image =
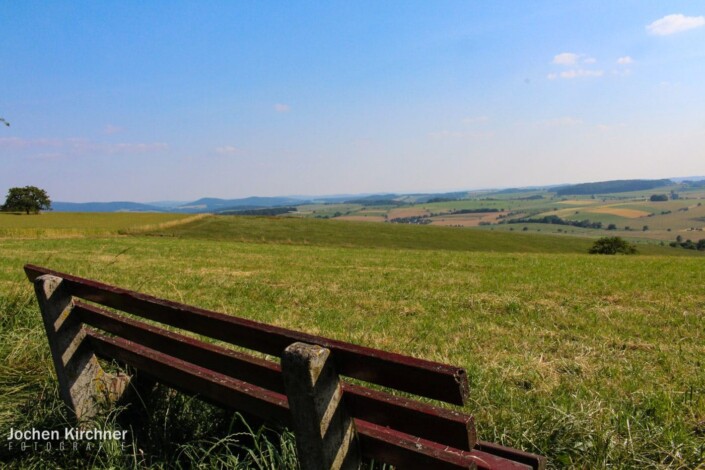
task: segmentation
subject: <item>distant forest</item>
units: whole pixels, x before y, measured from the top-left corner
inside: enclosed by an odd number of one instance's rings
[[[230,210],[218,212],[219,215],[230,215],[253,216],[274,216],[298,211],[296,207],[275,207],[273,208],[247,209],[245,210]]]
[[[573,185],[556,188],[555,191],[558,196],[571,195],[586,195],[599,194],[616,193],[647,190],[674,184],[670,179],[662,179],[660,180],[620,180],[590,183],[586,183]]]

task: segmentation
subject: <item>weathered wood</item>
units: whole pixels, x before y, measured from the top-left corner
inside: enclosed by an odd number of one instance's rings
[[[194,365],[188,362],[172,357],[130,341],[115,337],[110,337],[87,327],[86,336],[95,352],[99,356],[116,360],[136,368],[161,382],[178,390],[201,397],[211,402],[230,409],[243,409],[255,416],[286,426],[291,425],[286,396]]]
[[[190,395],[195,395],[210,402],[231,410],[246,410],[249,414],[285,426],[291,426],[291,420],[287,397],[199,367],[120,338],[112,338],[88,328],[85,336],[98,355],[134,367],[165,384]],[[488,470],[521,469],[529,467],[512,465],[503,459],[477,451],[467,452],[420,438],[359,419],[353,419],[357,431],[362,456],[384,462],[394,463],[402,468],[415,469],[460,469],[473,468],[477,461],[484,464],[480,468]],[[487,466],[482,462],[489,462],[496,466]]]
[[[128,376],[107,374],[101,367],[92,351],[85,344],[85,334],[79,318],[73,311],[73,300],[61,278],[44,274],[33,281],[59,385],[59,391],[63,400],[80,421],[95,415],[101,405],[117,400],[122,394],[129,380]]]
[[[546,466],[546,458],[539,455],[500,445],[495,443],[484,441],[478,441],[474,448],[480,451],[510,460],[522,463],[532,468],[532,470],[544,470]]]
[[[299,342],[291,345],[285,349],[281,360],[282,374],[289,403],[299,460],[302,470],[357,470],[361,462],[356,433],[353,422],[342,401],[343,391],[328,350],[319,346]]]
[[[476,468],[480,470],[530,470],[529,466],[480,451],[474,450],[469,452],[451,448],[433,441],[411,436],[398,431],[361,420],[355,418],[355,422],[364,456],[373,456],[381,461],[406,470],[445,469],[459,469]]]
[[[213,371],[283,394],[285,393],[279,364],[205,342],[114,313],[98,307],[77,301],[73,311],[86,324],[174,357]],[[392,427],[406,433],[435,441],[462,450],[472,450],[476,442],[476,433],[472,416],[387,393],[343,382],[343,397],[347,409],[351,416],[384,426]]]
[[[72,295],[145,318],[267,354],[280,356],[288,345],[298,342],[317,344],[332,351],[336,369],[341,374],[380,385],[450,403],[462,405],[466,399],[468,387],[464,369],[443,364],[347,343],[261,323],[237,317],[164,300],[140,293],[27,264],[24,270],[31,281],[44,273],[61,277]]]

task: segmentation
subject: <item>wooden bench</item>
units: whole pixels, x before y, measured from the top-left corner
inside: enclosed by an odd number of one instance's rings
[[[153,380],[226,408],[239,411],[294,430],[302,468],[357,468],[361,458],[369,458],[401,468],[438,469],[544,469],[545,458],[476,439],[473,416],[339,380],[338,374],[399,391],[456,405],[464,405],[469,387],[464,369],[320,337],[152,297],[144,294],[27,264],[24,271],[34,283],[63,399],[79,419],[94,415],[101,399],[116,400],[129,390],[130,375],[105,373],[97,358],[118,361]],[[282,359],[280,364],[197,339],[137,320],[135,316]]]

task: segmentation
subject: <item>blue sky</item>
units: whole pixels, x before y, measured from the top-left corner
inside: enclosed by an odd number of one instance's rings
[[[12,124],[0,127],[0,190],[30,184],[45,188],[54,200],[77,201],[138,200],[188,200],[204,196],[228,198],[272,195],[434,191],[705,174],[705,2],[587,1],[556,2],[526,1],[212,2],[0,2],[0,17],[3,35],[0,45],[0,115]]]

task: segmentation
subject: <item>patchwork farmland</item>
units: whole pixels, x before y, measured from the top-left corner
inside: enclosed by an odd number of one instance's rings
[[[390,196],[386,199],[373,200],[374,204],[323,204],[316,206],[301,206],[292,216],[374,222],[388,222],[479,228],[492,231],[523,231],[587,237],[620,236],[639,243],[662,243],[666,245],[680,237],[695,242],[705,238],[705,192],[700,184],[676,183],[647,191],[636,191],[607,194],[558,196],[555,190],[505,190],[500,192],[482,191],[463,193],[439,202],[432,198],[420,196]],[[556,217],[568,222],[568,227],[553,223],[536,223],[535,219]],[[600,226],[587,229],[574,223],[583,221]],[[650,201],[654,193],[666,196],[667,201]]]

